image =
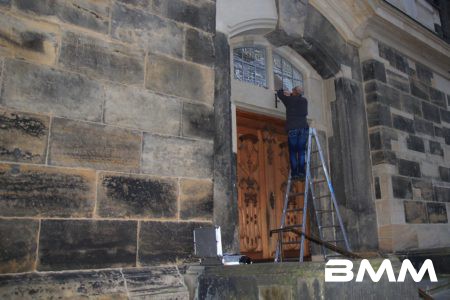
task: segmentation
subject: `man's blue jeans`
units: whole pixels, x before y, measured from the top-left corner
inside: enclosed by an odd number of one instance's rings
[[[288,141],[289,153],[291,168],[291,173],[292,177],[297,177],[305,174],[305,158],[306,154],[305,154],[307,139],[308,141],[309,128],[302,128],[298,129],[293,129],[288,131]]]

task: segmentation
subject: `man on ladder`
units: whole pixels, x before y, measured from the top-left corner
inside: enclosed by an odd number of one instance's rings
[[[292,179],[299,179],[303,180],[305,177],[305,147],[308,139],[309,127],[306,118],[308,114],[308,102],[306,98],[302,96],[303,91],[300,86],[297,86],[292,89],[292,93],[290,93],[281,89],[276,92],[278,97],[286,107],[286,128],[288,135],[288,144]]]
[[[299,263],[304,261],[304,250],[308,209],[308,200],[311,202],[318,228],[319,238],[315,239],[321,243],[324,260],[336,256],[333,252],[340,248],[337,244],[343,242],[347,253],[351,251],[332,185],[324,155],[319,140],[316,128],[309,129],[306,119],[307,113],[307,100],[301,95],[303,90],[299,87],[295,87],[290,94],[281,90],[277,91],[277,95],[286,107],[288,140],[291,168],[287,183],[282,216],[279,229],[271,230],[271,234],[278,233],[278,241],[275,256],[275,262],[283,262],[283,244],[300,243]],[[301,193],[291,193],[292,179],[299,178],[305,178],[305,191]],[[304,196],[303,208],[288,209],[290,199],[299,195]],[[302,211],[302,223],[286,225],[286,221],[290,214],[301,211]],[[300,240],[292,241],[286,241],[282,235],[287,232],[294,232],[300,236]],[[317,157],[312,165],[312,153],[317,153]],[[306,155],[305,153],[306,144],[308,146]],[[305,160],[306,162],[306,173],[305,170]],[[328,249],[332,250],[330,254]]]

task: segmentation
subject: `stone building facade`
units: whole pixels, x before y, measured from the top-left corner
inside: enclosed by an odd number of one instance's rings
[[[398,1],[306,0],[229,0],[70,0],[0,0],[0,274],[0,298],[29,298],[53,295],[130,298],[137,297],[187,298],[189,294],[183,276],[186,266],[194,260],[192,230],[199,226],[221,225],[224,251],[239,251],[239,213],[236,180],[237,156],[236,111],[242,109],[266,115],[283,117],[283,107],[274,107],[271,86],[257,88],[234,79],[233,50],[239,46],[265,45],[269,53],[275,52],[292,61],[303,74],[306,94],[310,101],[310,123],[321,131],[329,158],[332,177],[353,250],[393,252],[450,248],[450,86],[449,5],[444,1],[419,1],[415,15]],[[429,23],[421,24],[430,6],[432,17],[439,11],[440,20],[432,31]]]
[[[0,127],[0,249],[0,273],[17,273],[114,268],[107,274],[121,285],[122,276],[137,277],[136,268],[141,268],[143,277],[150,277],[146,266],[165,265],[162,269],[151,268],[152,275],[162,277],[175,294],[183,287],[176,264],[192,259],[192,228],[211,223],[213,215],[214,64],[215,2],[207,1],[41,1],[0,1],[1,108]],[[51,288],[38,284],[37,291],[43,295]],[[0,298],[5,298],[5,284],[2,279]],[[123,287],[109,292],[119,295],[125,293]]]

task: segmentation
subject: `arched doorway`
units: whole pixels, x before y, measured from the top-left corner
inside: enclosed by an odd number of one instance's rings
[[[289,160],[285,127],[285,110],[283,104],[275,102],[274,90],[281,88],[288,90],[299,85],[304,88],[306,97],[311,99],[309,122],[325,133],[329,122],[326,118],[326,107],[323,96],[323,85],[322,80],[312,67],[289,47],[275,48],[261,35],[246,35],[233,38],[231,42],[232,104],[234,108],[234,145],[236,156],[236,181],[240,252],[249,256],[255,260],[271,260],[274,256],[278,236],[270,236],[270,230],[279,228],[281,219],[284,199],[289,171]],[[300,209],[289,213],[286,221],[288,225],[300,224],[302,219],[303,194],[289,199],[289,209]],[[300,248],[297,234],[284,234],[284,241],[293,242],[285,247],[284,257],[298,257]],[[298,181],[292,191],[299,193],[304,191],[304,184]],[[304,249],[307,257],[310,252],[307,242]]]
[[[255,43],[245,35],[256,34],[270,44],[273,49],[293,52],[310,67],[319,78],[305,84],[306,97],[313,102],[322,101],[323,105],[311,106],[310,114],[317,114],[323,122],[316,121],[311,125],[322,131],[324,148],[328,150],[330,158],[330,172],[352,248],[364,250],[377,249],[378,245],[376,215],[372,192],[373,188],[366,110],[363,94],[362,76],[358,46],[351,42],[339,22],[327,19],[315,6],[307,1],[248,0],[245,6],[258,6],[258,10],[239,7],[238,13],[224,9],[225,2],[218,1],[218,31],[225,33],[222,41],[232,48],[236,39],[242,38],[243,42]],[[229,161],[231,172],[226,169],[222,171],[216,168],[214,202],[215,221],[224,228],[226,235],[225,245],[229,245],[234,252],[238,250],[239,233],[236,185],[227,186],[227,190],[221,189],[228,178],[231,183],[236,183],[235,173],[237,145],[236,110],[242,108],[248,109],[253,112],[282,117],[282,112],[275,112],[267,108],[275,103],[271,89],[260,89],[249,98],[244,97],[246,89],[236,89],[237,84],[231,78],[228,82],[231,92],[231,106],[222,100],[230,95],[226,89],[216,95],[216,102],[222,109],[216,109],[216,116],[221,120],[225,112],[231,116],[230,129],[233,142],[227,149],[223,148],[228,132],[222,132],[223,127],[216,127],[216,133],[221,144],[215,162],[220,166],[224,165],[220,159],[232,152]],[[222,70],[215,75],[224,80],[220,82],[222,88],[227,76]],[[324,90],[321,99],[316,99],[316,90]],[[269,83],[273,81],[270,71],[267,79]],[[252,101],[258,99],[260,105],[255,105]],[[232,66],[232,59],[226,62]],[[341,30],[335,29],[335,23]],[[232,193],[233,197],[227,197]]]

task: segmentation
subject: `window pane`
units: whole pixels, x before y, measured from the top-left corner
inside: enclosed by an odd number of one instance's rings
[[[237,61],[234,61],[234,67],[235,79],[242,81],[243,79],[243,71],[242,69],[243,67],[241,63]]]
[[[244,61],[249,63],[253,63],[255,59],[254,49],[252,48],[242,48],[243,59]]]
[[[293,87],[292,82],[293,81],[289,78],[285,77],[283,77],[283,89],[291,91]]]
[[[263,49],[259,49],[255,48],[254,51],[254,57],[256,65],[257,66],[263,68],[264,68],[265,64],[265,50]]]
[[[243,66],[244,72],[243,70],[244,81],[250,82],[253,83],[255,82],[255,69],[254,67],[250,65],[244,64]]]
[[[273,54],[274,65],[273,63],[274,72],[280,74],[282,73],[282,68],[281,57],[279,55],[275,54]]]
[[[287,76],[292,77],[292,65],[286,61],[287,60],[282,59],[282,63],[283,75],[289,75]]]
[[[235,48],[233,51],[233,56],[235,79],[242,81],[248,82],[253,84],[265,87],[267,85],[266,70],[266,64],[265,49],[261,48],[247,47],[243,47],[241,48]]]
[[[260,86],[265,86],[266,84],[266,76],[265,71],[264,69],[256,68],[255,76],[256,84]]]
[[[293,80],[293,85],[294,87],[298,86],[303,87],[303,81],[295,80]]]
[[[303,87],[303,76],[301,72],[293,67],[291,63],[283,58],[279,55],[274,53],[273,56],[274,88],[277,89],[283,87],[283,89],[291,91],[293,87],[298,86]]]
[[[274,74],[274,87],[277,91],[278,90],[283,88],[282,77],[280,74]]]
[[[294,68],[293,69],[293,78],[298,80],[302,80],[302,76],[300,72]]]
[[[236,60],[236,59],[241,60],[242,58],[242,48],[236,48],[235,50],[234,48],[233,55],[233,59]]]

